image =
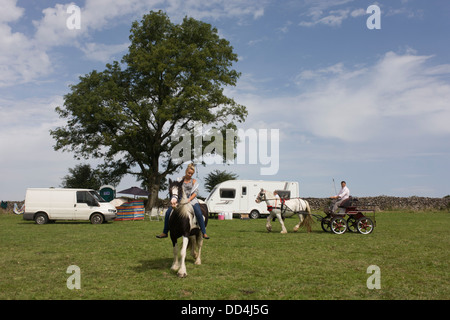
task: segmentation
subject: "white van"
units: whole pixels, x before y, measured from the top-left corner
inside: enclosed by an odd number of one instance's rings
[[[272,192],[276,190],[285,190],[290,198],[299,197],[299,186],[298,182],[280,181],[246,180],[229,180],[216,185],[207,198],[206,202],[209,212],[212,213],[232,212],[234,214],[249,214],[250,218],[256,219],[263,215],[268,215],[269,213],[265,202],[258,203],[254,202],[261,188]]]
[[[117,211],[115,207],[101,198],[101,197],[95,190],[89,189],[46,188],[29,188],[26,193],[25,204],[25,211],[23,217],[24,220],[33,220],[38,224],[44,224],[50,221],[61,220],[90,220],[92,224],[100,224],[106,221],[110,221],[116,218]]]

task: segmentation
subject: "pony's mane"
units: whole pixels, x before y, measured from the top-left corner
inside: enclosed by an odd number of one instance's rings
[[[266,194],[266,198],[269,199],[273,199],[275,197],[273,192],[268,190],[264,190],[265,194]]]
[[[178,195],[179,199],[178,200],[179,206],[177,206],[177,210],[180,214],[184,215],[188,215],[187,208],[187,206],[181,204],[186,204],[188,200],[186,195],[183,189],[183,181],[178,181],[174,180],[176,181],[170,181],[169,184],[169,194],[171,199],[173,194],[172,192],[172,188],[177,186],[178,191]]]

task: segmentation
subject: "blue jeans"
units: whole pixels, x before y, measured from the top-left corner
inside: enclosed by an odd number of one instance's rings
[[[206,234],[206,232],[204,220],[201,209],[199,203],[197,203],[193,206],[194,212],[201,230],[203,234]],[[169,218],[173,208],[169,207],[165,214],[164,225],[163,233],[168,235],[169,227]]]

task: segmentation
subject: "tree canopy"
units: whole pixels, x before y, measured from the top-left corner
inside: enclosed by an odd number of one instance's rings
[[[209,173],[205,178],[205,188],[207,192],[211,192],[217,184],[218,184],[225,181],[232,180],[236,180],[238,177],[238,175],[234,173],[225,171],[215,170],[214,171]]]
[[[107,63],[105,71],[93,71],[81,77],[79,83],[70,86],[71,91],[64,98],[64,106],[56,108],[56,112],[67,121],[66,125],[52,130],[51,134],[56,141],[55,150],[73,152],[76,158],[104,158],[103,170],[109,167],[114,175],[133,174],[147,186],[151,194],[149,205],[153,205],[161,183],[165,177],[178,171],[183,164],[172,160],[171,151],[178,141],[172,137],[179,130],[192,130],[195,122],[208,124],[221,130],[236,129],[235,123],[245,121],[247,109],[224,94],[224,86],[235,86],[240,75],[231,65],[238,60],[229,41],[219,37],[217,29],[206,23],[187,17],[179,24],[173,24],[164,12],[152,12],[132,24],[129,50],[120,62]]]

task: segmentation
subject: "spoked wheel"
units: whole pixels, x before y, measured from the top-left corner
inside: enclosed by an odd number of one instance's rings
[[[346,220],[342,217],[340,217],[339,216],[331,219],[330,224],[331,231],[336,234],[344,234],[347,229],[347,224]]]
[[[356,233],[358,232],[357,227],[357,222],[358,220],[354,218],[356,217],[350,216],[349,217],[347,220],[347,227],[350,232]]]
[[[362,234],[369,234],[373,231],[374,225],[373,221],[370,218],[366,217],[361,217],[357,222],[357,231]]]
[[[326,232],[330,232],[331,231],[330,224],[330,219],[328,215],[326,216],[328,217],[323,218],[321,221],[321,225],[322,229]]]

